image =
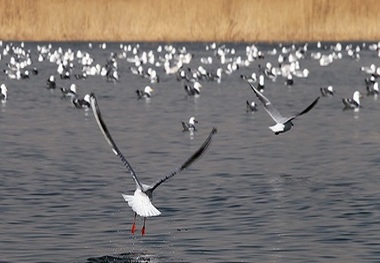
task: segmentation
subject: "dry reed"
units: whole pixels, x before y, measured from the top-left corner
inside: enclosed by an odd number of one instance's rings
[[[380,1],[374,0],[221,0],[196,0],[190,1],[178,0],[66,0],[0,0],[0,40],[49,41],[193,41],[307,41],[380,40],[380,32],[377,21],[380,10]]]

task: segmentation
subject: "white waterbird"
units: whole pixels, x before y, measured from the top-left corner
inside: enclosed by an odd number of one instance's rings
[[[247,82],[250,86],[256,95],[262,103],[264,107],[264,108],[276,123],[275,125],[268,127],[277,135],[283,133],[289,130],[290,130],[293,125],[292,121],[299,116],[300,116],[306,113],[312,109],[317,103],[320,97],[317,97],[306,109],[299,113],[293,115],[289,117],[283,117],[267,98],[259,91],[255,88],[253,84],[247,81]]]
[[[153,191],[164,182],[187,168],[204,154],[211,144],[212,138],[217,131],[218,130],[214,127],[207,138],[201,146],[194,154],[178,167],[152,184],[148,185],[141,183],[132,167],[116,145],[102,117],[95,95],[92,93],[90,96],[91,107],[97,123],[106,140],[111,147],[115,155],[119,157],[129,173],[131,174],[136,184],[136,189],[133,195],[122,194],[122,196],[135,213],[134,220],[131,231],[133,234],[136,229],[135,221],[137,215],[138,215],[144,218],[144,223],[141,231],[142,235],[145,235],[145,222],[147,217],[157,216],[162,213],[152,204]]]

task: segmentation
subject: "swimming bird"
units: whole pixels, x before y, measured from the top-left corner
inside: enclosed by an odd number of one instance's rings
[[[38,75],[39,72],[37,68],[35,66],[32,70],[33,75]]]
[[[51,75],[47,81],[46,86],[47,89],[54,89],[56,88],[56,84],[54,75]]]
[[[258,90],[261,92],[264,92],[265,85],[264,82],[264,75],[260,75],[259,78]]]
[[[281,133],[283,133],[289,130],[290,130],[293,125],[292,120],[306,113],[312,109],[317,103],[320,97],[318,97],[305,109],[301,112],[293,115],[289,117],[283,117],[267,98],[259,91],[255,88],[253,84],[247,82],[250,86],[256,95],[262,103],[264,107],[264,108],[276,123],[274,126],[270,126],[269,129],[270,129],[277,135]]]
[[[155,69],[149,68],[148,67],[145,77],[149,79],[150,81],[150,83],[158,83],[159,81],[159,77]]]
[[[320,87],[320,91],[322,96],[325,97],[329,97],[334,95],[334,91],[332,86],[330,85],[327,87]]]
[[[62,96],[65,97],[69,97],[73,98],[76,97],[76,92],[77,92],[76,88],[76,84],[72,83],[74,84],[71,84],[70,88],[68,89],[64,87],[60,87],[61,93],[62,91]]]
[[[326,66],[332,63],[333,61],[333,55],[331,54],[323,54],[320,58],[319,60],[320,66]]]
[[[116,145],[102,117],[98,103],[94,93],[91,93],[90,98],[91,106],[96,121],[106,140],[111,147],[114,154],[118,156],[132,177],[136,184],[136,189],[133,195],[122,194],[124,199],[135,213],[134,220],[131,231],[133,235],[136,229],[135,221],[137,215],[138,215],[144,218],[144,223],[141,231],[142,235],[145,235],[145,222],[147,217],[156,216],[160,215],[161,213],[152,203],[153,191],[164,182],[187,168],[194,162],[202,156],[210,146],[212,141],[213,135],[217,133],[217,129],[214,127],[207,138],[197,151],[193,154],[183,163],[171,172],[154,183],[150,185],[143,184],[138,178],[132,167]]]
[[[30,71],[26,70],[25,71],[20,73],[21,80],[22,79],[29,79],[30,77],[29,72]]]
[[[200,88],[203,86],[198,82],[196,81],[193,86],[189,85],[185,85],[184,88],[188,95],[191,96],[199,95],[200,93]]]
[[[371,86],[372,85],[368,85],[366,86],[367,92],[367,96],[375,96],[379,95],[379,87],[378,82],[376,82]]]
[[[257,110],[257,104],[253,101],[250,103],[247,99],[246,104],[246,111],[249,112],[256,112]]]
[[[79,74],[74,74],[75,78],[78,80],[83,80],[87,79],[87,74],[88,73],[84,72]]]
[[[154,90],[149,86],[146,86],[144,89],[144,91],[138,90],[136,90],[136,91],[138,98],[136,99],[147,99],[151,98],[151,94]]]
[[[83,99],[81,98],[76,98],[78,97],[73,98],[72,103],[74,104],[75,108],[80,109],[87,109],[91,107],[90,102],[90,94],[86,94]]]
[[[109,68],[106,72],[106,78],[108,82],[117,82],[119,79],[118,71],[114,68]]]
[[[188,122],[189,123],[184,123],[186,122],[181,121],[184,133],[185,131],[189,131],[191,132],[196,131],[195,123],[199,123],[198,122],[195,118],[196,117],[191,117]]]
[[[2,102],[5,102],[7,99],[7,88],[5,84],[3,82],[0,87],[1,91],[0,98]]]
[[[342,98],[342,103],[343,101],[344,106],[343,110],[351,109],[352,110],[358,111],[361,106],[360,101],[360,99],[362,96],[360,92],[356,90],[354,93],[352,98]]]
[[[285,83],[285,85],[289,86],[293,86],[294,82],[292,74],[289,73],[287,76]]]

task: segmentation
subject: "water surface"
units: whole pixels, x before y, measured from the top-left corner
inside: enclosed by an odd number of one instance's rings
[[[245,100],[258,101],[240,75],[255,72],[268,61],[275,63],[277,57],[266,53],[279,45],[257,45],[267,55],[230,75],[224,75],[221,82],[202,81],[201,95],[197,98],[187,96],[181,83],[172,75],[166,75],[161,67],[157,69],[162,81],[153,85],[155,92],[149,102],[136,100],[135,90],[144,88],[148,81],[131,73],[129,69],[132,65],[124,59],[118,59],[120,81],[111,83],[101,76],[91,76],[84,80],[60,80],[56,71],[57,66],[47,61],[37,62],[37,43],[25,43],[30,50],[39,74],[26,80],[12,80],[2,73],[0,78],[8,87],[8,100],[0,106],[0,183],[1,192],[0,205],[1,262],[114,262],[127,262],[132,259],[141,262],[374,262],[380,261],[380,223],[379,160],[379,102],[372,97],[364,97],[360,112],[342,111],[341,97],[351,97],[355,89],[365,92],[364,78],[369,77],[359,69],[378,61],[376,53],[363,46],[360,60],[351,59],[343,49],[343,57],[324,68],[309,55],[317,46],[311,43],[307,54],[300,64],[311,71],[308,78],[296,78],[292,88],[284,86],[284,77],[274,81],[266,80],[266,94],[284,115],[301,111],[319,95],[319,87],[333,85],[337,95],[321,99],[314,110],[294,121],[295,126],[287,133],[275,136],[268,128],[273,122],[259,103],[259,111],[253,114],[245,111]],[[207,154],[183,173],[166,182],[155,192],[154,203],[163,215],[147,219],[147,233],[145,237],[130,234],[134,214],[122,198],[121,193],[132,193],[135,188],[134,182],[105,141],[90,111],[75,109],[69,100],[61,98],[60,90],[48,91],[44,84],[51,73],[56,75],[58,85],[67,87],[75,82],[81,96],[89,92],[96,92],[104,118],[116,142],[144,183],[150,183],[169,172],[191,155],[201,144],[214,125],[219,130]],[[85,43],[54,43],[52,49],[86,50],[101,64],[105,64],[111,52],[119,52],[119,43],[110,43],[103,50],[95,43],[91,49]],[[185,47],[195,55],[189,67],[197,68],[202,56],[215,55],[205,49],[206,44],[176,44]],[[180,121],[187,121],[191,115],[199,120],[196,134],[183,133]],[[225,44],[236,49],[236,56],[245,54],[245,44]],[[144,44],[140,50],[155,50],[159,44]],[[3,69],[9,61],[9,54],[0,60]],[[216,62],[204,68],[215,70],[221,64]],[[143,224],[140,217],[137,223],[138,231]]]

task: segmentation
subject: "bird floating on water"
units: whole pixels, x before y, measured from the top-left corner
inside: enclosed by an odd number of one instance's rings
[[[72,83],[74,84],[71,84],[69,89],[68,89],[64,87],[60,87],[61,93],[62,91],[62,96],[65,97],[69,97],[73,98],[76,97],[76,91],[77,93],[76,84]]]
[[[285,83],[286,86],[293,86],[294,82],[292,74],[289,73],[287,76]]]
[[[136,92],[139,100],[140,99],[147,99],[151,98],[151,94],[154,90],[149,86],[146,86],[144,89],[144,91],[140,90],[136,90]]]
[[[354,93],[352,98],[342,98],[342,103],[343,101],[344,106],[343,110],[347,110],[349,109],[353,110],[358,111],[361,106],[360,101],[361,96],[362,98],[362,94],[358,91],[356,90]]]
[[[199,123],[198,122],[195,118],[196,117],[190,117],[189,121],[187,122],[189,123],[186,123],[182,121],[181,121],[183,129],[184,132],[188,131],[192,132],[196,131],[195,123]]]
[[[200,94],[200,90],[202,87],[202,85],[198,82],[197,81],[192,85],[194,86],[188,85],[186,84],[184,87],[185,90],[189,96],[198,96]]]
[[[202,156],[210,146],[212,141],[213,135],[217,133],[217,129],[214,127],[207,138],[196,152],[190,156],[187,160],[174,170],[150,185],[148,185],[141,183],[132,167],[116,145],[102,117],[98,103],[94,93],[91,93],[90,100],[91,107],[96,121],[106,140],[111,147],[114,154],[118,156],[132,177],[136,184],[136,189],[133,195],[122,194],[124,199],[135,213],[134,220],[131,231],[133,235],[136,229],[135,221],[137,215],[138,215],[144,218],[144,223],[141,231],[142,235],[145,235],[145,222],[147,217],[157,216],[162,213],[152,204],[153,191],[164,182],[187,168],[194,162]]]
[[[320,91],[322,96],[325,97],[329,97],[334,95],[334,91],[332,86],[330,85],[327,87],[320,87]]]
[[[262,103],[264,107],[264,108],[276,123],[274,126],[270,126],[269,129],[270,129],[277,135],[281,133],[283,133],[289,130],[290,130],[293,125],[292,120],[306,113],[312,109],[317,103],[320,97],[317,97],[306,109],[299,113],[293,115],[289,117],[283,117],[267,98],[259,91],[255,88],[253,84],[252,84],[247,81],[247,82],[250,86],[256,95]]]
[[[379,87],[378,82],[376,82],[371,86],[372,85],[367,85],[366,88],[367,92],[367,96],[375,96],[375,97],[380,94],[379,89]]]
[[[265,88],[264,79],[264,75],[260,75],[259,77],[259,81],[258,88],[260,92],[264,92],[264,86]]]
[[[246,111],[249,112],[256,112],[257,110],[257,104],[253,101],[250,103],[247,99],[246,104]]]
[[[87,94],[83,97],[85,98],[76,98],[78,97],[73,98],[72,103],[74,104],[75,108],[80,109],[87,109],[91,107],[90,102],[90,94]]]
[[[54,75],[51,75],[47,81],[46,86],[46,88],[51,90],[56,88],[56,83]]]
[[[5,84],[3,82],[0,86],[1,91],[0,98],[2,102],[5,102],[7,99],[7,88]]]

